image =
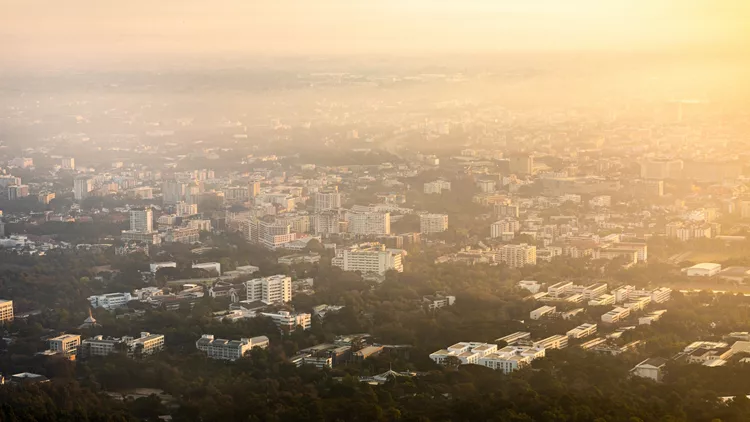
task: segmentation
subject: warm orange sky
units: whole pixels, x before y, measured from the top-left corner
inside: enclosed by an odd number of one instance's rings
[[[132,59],[143,56],[261,54],[440,53],[493,51],[604,50],[629,50],[691,48],[733,50],[750,47],[750,0],[44,0],[0,0],[0,63],[44,63]]]

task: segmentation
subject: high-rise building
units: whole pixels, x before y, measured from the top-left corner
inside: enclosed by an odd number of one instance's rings
[[[75,170],[75,159],[70,157],[66,157],[61,159],[61,168],[64,170]]]
[[[510,168],[510,172],[515,174],[528,175],[533,173],[533,168],[534,164],[533,160],[533,156],[526,154],[518,154],[510,157],[510,161],[509,164]]]
[[[168,179],[163,181],[162,188],[162,195],[164,204],[175,204],[183,200],[185,195],[185,191],[186,187],[185,184],[174,179]]]
[[[360,235],[377,235],[390,234],[390,213],[368,212],[357,212],[347,211],[345,219],[348,224],[348,231],[353,234]]]
[[[175,204],[175,214],[178,216],[189,216],[194,215],[198,213],[198,205],[194,203],[189,203],[181,201]]]
[[[7,195],[9,200],[14,200],[25,197],[29,196],[29,189],[28,185],[12,185],[8,186],[8,190]]]
[[[153,232],[153,210],[150,208],[143,209],[130,209],[130,230],[136,232],[145,233],[149,233]]]
[[[316,213],[328,210],[335,210],[341,208],[341,195],[337,190],[332,192],[317,192],[315,195],[315,200],[314,209]]]
[[[682,160],[672,159],[647,159],[640,162],[641,170],[641,179],[652,179],[659,180],[680,178],[682,175],[684,164]]]
[[[275,275],[273,276],[265,277],[253,279],[246,282],[247,296],[247,301],[261,301],[268,304],[277,303],[283,303],[292,301],[291,278],[283,275]]]
[[[509,268],[519,268],[528,265],[536,265],[536,246],[525,244],[510,244],[508,245],[503,245],[498,254],[501,262],[505,263]]]
[[[8,300],[0,299],[0,323],[5,323],[13,321],[14,317],[13,300]]]
[[[335,234],[340,232],[341,217],[339,211],[335,210],[329,210],[312,216],[311,221],[311,229],[314,234]]]
[[[520,222],[517,220],[508,218],[508,219],[499,220],[491,225],[491,238],[495,238],[502,237],[506,233],[514,233],[520,231]]]
[[[260,193],[260,182],[256,181],[249,183],[249,193],[251,198],[253,198],[257,197]]]
[[[93,189],[93,180],[89,177],[85,176],[81,176],[74,179],[74,198],[77,202],[87,198]]]
[[[444,214],[421,214],[420,217],[420,233],[425,234],[438,233],[446,231],[448,228],[448,215]]]

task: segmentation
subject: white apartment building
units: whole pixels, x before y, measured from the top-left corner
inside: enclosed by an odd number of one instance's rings
[[[143,233],[149,233],[153,232],[153,210],[150,208],[146,208],[144,209],[131,209],[129,215],[130,213],[130,231],[138,232]]]
[[[671,298],[672,289],[665,287],[661,287],[656,289],[651,292],[651,299],[653,303],[664,303],[670,300]]]
[[[341,194],[336,191],[332,192],[317,192],[315,195],[314,211],[317,213],[328,210],[336,210],[341,208]]]
[[[510,373],[514,371],[530,364],[532,360],[545,357],[545,349],[532,347],[518,346],[507,346],[493,353],[488,354],[478,359],[478,364],[492,369],[499,370],[506,374]]]
[[[563,335],[554,335],[547,338],[534,342],[533,345],[535,348],[548,349],[562,349],[568,347],[568,337]]]
[[[616,323],[625,319],[630,315],[632,309],[620,307],[616,307],[608,312],[602,315],[601,318],[602,322],[607,323]]]
[[[530,338],[531,334],[530,332],[521,332],[519,331],[502,337],[495,340],[495,343],[505,342],[508,345],[513,345],[521,340],[525,340]]]
[[[62,334],[62,335],[49,339],[49,349],[54,352],[67,356],[72,356],[77,354],[79,346],[81,345],[81,336],[73,334]]]
[[[342,219],[338,211],[330,210],[312,216],[311,223],[311,229],[316,234],[335,234],[340,232]]]
[[[595,334],[597,330],[597,324],[585,323],[568,331],[566,335],[570,338],[578,339],[587,337]]]
[[[526,244],[512,245],[504,245],[499,249],[498,253],[500,261],[512,268],[519,268],[528,265],[536,265],[536,246]]]
[[[0,323],[11,322],[13,321],[14,317],[13,300],[8,300],[0,299]]]
[[[379,235],[390,234],[390,213],[368,212],[358,212],[348,211],[345,216],[345,220],[348,224],[348,232],[357,235]]]
[[[247,292],[247,301],[261,301],[267,304],[278,303],[285,303],[292,300],[292,296],[291,277],[283,275],[276,275],[265,277],[248,280],[245,284]]]
[[[359,271],[365,274],[374,274],[384,275],[387,270],[394,270],[403,273],[402,253],[398,250],[385,249],[385,246],[379,243],[364,243],[347,248],[337,250],[336,255],[332,261],[332,265],[340,268],[345,271]]]
[[[429,358],[438,364],[445,364],[448,358],[452,356],[457,358],[461,364],[475,364],[479,363],[479,359],[497,351],[497,346],[498,345],[478,342],[460,342],[450,346],[446,349],[442,349],[430,354]]]
[[[423,234],[428,234],[444,232],[448,229],[448,215],[444,214],[421,214],[420,217],[420,232]]]
[[[90,296],[88,299],[92,308],[103,308],[107,310],[111,310],[113,309],[127,306],[127,303],[133,299],[130,293],[124,292],[126,293],[112,293],[95,296]]]
[[[164,268],[176,268],[177,266],[176,262],[172,261],[167,262],[150,263],[150,272],[155,274],[159,269]]]
[[[547,306],[545,305],[530,312],[530,319],[535,320],[537,320],[545,316],[551,315],[552,314],[556,312],[556,307],[552,306]]]
[[[298,326],[306,330],[311,329],[311,314],[307,313],[292,313],[285,311],[281,311],[277,313],[260,313],[260,315],[271,318],[276,325],[281,329],[289,332],[294,331]]]
[[[265,336],[249,338],[244,338],[237,340],[215,339],[214,335],[204,334],[196,342],[196,348],[200,351],[205,353],[209,358],[216,359],[229,360],[233,361],[242,357],[251,350],[256,347],[267,348],[270,340]]]
[[[651,303],[651,296],[644,296],[640,297],[633,298],[628,302],[624,304],[624,307],[629,308],[631,312],[635,312],[643,310],[647,305]]]

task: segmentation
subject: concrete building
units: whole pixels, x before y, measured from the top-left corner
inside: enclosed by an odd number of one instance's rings
[[[588,301],[588,306],[598,306],[615,305],[615,296],[608,294],[602,294]]]
[[[563,335],[554,335],[533,343],[534,348],[551,349],[562,349],[568,347],[568,337]]]
[[[686,275],[690,277],[711,277],[717,275],[721,270],[721,265],[714,263],[700,263],[690,267],[686,271]]]
[[[92,308],[101,308],[109,310],[127,306],[127,303],[133,299],[130,293],[110,293],[108,294],[91,296],[87,298],[90,303]]]
[[[163,181],[162,186],[162,199],[164,205],[173,205],[184,200],[186,191],[186,184],[181,182],[174,179],[168,179]]]
[[[650,358],[641,362],[633,368],[631,369],[631,373],[636,376],[652,379],[654,381],[658,382],[662,381],[664,375],[664,371],[666,367],[667,359],[661,358]]]
[[[535,320],[537,320],[545,316],[551,315],[552,314],[556,312],[556,307],[552,306],[543,306],[541,307],[536,309],[530,312],[530,319]]]
[[[141,332],[140,337],[136,338],[127,336],[120,338],[106,338],[100,335],[86,339],[81,342],[81,354],[86,357],[99,356],[106,356],[116,351],[125,351],[130,356],[140,357],[156,353],[164,348],[164,335],[160,334],[153,334],[146,332]]]
[[[311,328],[311,324],[312,318],[310,313],[293,313],[286,311],[281,311],[276,313],[261,313],[258,315],[271,318],[276,325],[282,330],[286,332],[290,332],[295,330],[300,326],[303,330],[307,330]]]
[[[536,265],[537,261],[536,256],[536,246],[525,244],[512,244],[504,245],[498,250],[499,260],[511,268],[520,268],[529,265]]]
[[[531,336],[531,332],[516,332],[497,339],[496,338],[495,343],[499,343],[503,342],[508,345],[512,345],[522,340],[528,340]]]
[[[258,278],[250,280],[245,283],[247,290],[247,301],[261,301],[267,304],[280,303],[285,303],[292,300],[291,277],[283,275],[275,275],[273,276]]]
[[[200,263],[192,264],[191,268],[194,269],[198,269],[205,270],[209,272],[214,272],[218,275],[222,275],[221,268],[221,264],[217,262],[208,262],[204,263]]]
[[[5,323],[12,322],[14,318],[14,314],[13,301],[11,300],[0,299],[0,323]]]
[[[150,208],[145,208],[143,209],[131,209],[129,215],[130,213],[130,230],[132,231],[144,233],[149,233],[153,232],[153,210]]]
[[[174,211],[176,215],[180,217],[193,215],[198,214],[198,205],[194,203],[190,203],[181,201],[174,204]]]
[[[128,348],[128,353],[133,356],[140,357],[154,354],[164,349],[165,338],[163,334],[153,334],[146,332],[141,332],[138,338],[126,338],[126,344]]]
[[[493,206],[494,210],[494,215],[498,217],[508,217],[516,219],[520,218],[520,208],[518,205],[504,204],[496,204]]]
[[[653,180],[676,179],[681,178],[684,165],[683,160],[669,159],[647,159],[640,162],[641,170],[641,179]]]
[[[50,350],[68,357],[76,355],[81,344],[81,336],[76,334],[63,334],[59,336],[51,338],[48,341]]]
[[[424,194],[441,194],[443,190],[451,191],[451,183],[447,181],[441,180],[436,180],[436,181],[425,183],[423,189]]]
[[[90,177],[84,176],[79,176],[74,179],[74,185],[73,189],[74,193],[74,198],[77,202],[87,198],[93,189],[93,181]]]
[[[330,192],[319,192],[315,193],[314,211],[318,213],[329,210],[336,210],[341,208],[341,194],[337,190]]]
[[[387,270],[394,270],[403,273],[402,252],[399,250],[390,250],[380,243],[365,243],[345,248],[336,250],[336,255],[333,259],[331,265],[336,266],[345,271],[360,271],[364,274],[375,274],[384,275]]]
[[[511,173],[522,175],[529,175],[533,173],[533,169],[534,163],[533,156],[526,154],[517,154],[509,157],[510,162],[509,163]]]
[[[597,330],[597,324],[585,323],[568,331],[566,335],[570,338],[578,339],[587,337],[595,334]]]
[[[546,353],[544,348],[521,346],[507,346],[493,353],[486,355],[478,360],[478,364],[492,369],[499,370],[506,374],[510,373],[516,370],[524,367],[530,364],[532,360],[544,357]]]
[[[358,212],[348,211],[345,215],[345,220],[348,224],[348,232],[357,235],[385,235],[390,234],[390,213],[370,212]]]
[[[501,220],[497,221],[490,226],[490,230],[491,238],[498,238],[502,237],[507,234],[510,234],[511,239],[515,233],[520,231],[521,227],[520,223],[518,220],[511,218]]]
[[[200,228],[184,227],[178,227],[176,228],[169,228],[165,233],[164,240],[168,243],[179,243],[192,244],[200,241]]]
[[[249,338],[244,338],[237,340],[215,339],[214,335],[204,334],[196,342],[196,348],[200,351],[205,353],[209,358],[234,361],[242,357],[255,347],[263,348],[267,348],[269,343],[268,337],[264,336]]]
[[[444,214],[421,214],[420,217],[420,234],[428,234],[444,232],[448,229],[448,215]]]
[[[9,200],[14,200],[29,196],[29,185],[12,185],[7,187],[7,196]]]
[[[428,310],[434,310],[453,305],[456,299],[455,296],[431,295],[429,296],[423,296],[422,301],[426,306]]]
[[[481,358],[497,351],[497,345],[477,342],[459,342],[445,349],[439,350],[430,354],[429,358],[436,363],[442,365],[447,363],[450,357],[456,357],[461,364],[478,364]]]
[[[619,322],[625,319],[629,316],[631,312],[631,308],[621,307],[615,307],[615,308],[601,316],[601,320],[602,322],[611,324]]]
[[[571,282],[559,282],[555,284],[548,287],[547,292],[551,297],[559,298],[569,293],[572,293],[574,284]]]
[[[61,169],[66,170],[75,170],[75,159],[70,157],[66,157],[61,159]]]

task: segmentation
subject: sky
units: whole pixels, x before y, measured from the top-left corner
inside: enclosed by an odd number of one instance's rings
[[[435,54],[446,53],[580,51],[647,51],[694,50],[742,52],[750,50],[750,0],[64,0],[0,0],[0,63],[20,63],[46,65],[57,63],[91,63],[110,60],[125,61],[146,58],[193,57],[200,58],[261,55]]]

